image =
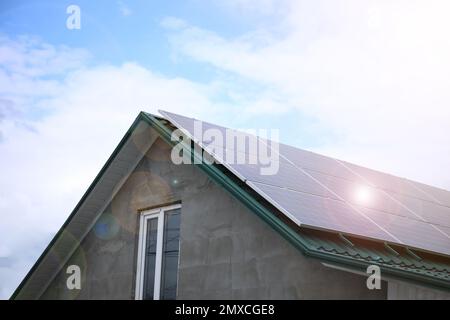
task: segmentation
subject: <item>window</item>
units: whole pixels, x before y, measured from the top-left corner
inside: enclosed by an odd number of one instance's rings
[[[178,260],[179,254],[180,217],[181,205],[173,205],[165,207],[147,211],[141,213],[139,234],[138,257],[136,283],[136,299],[175,299],[177,290]]]

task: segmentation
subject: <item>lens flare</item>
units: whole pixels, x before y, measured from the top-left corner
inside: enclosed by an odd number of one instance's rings
[[[108,213],[104,213],[98,220],[95,224],[94,229],[95,235],[99,238],[105,240],[109,240],[115,237],[119,231],[120,230],[120,226],[117,222],[117,220],[112,214]]]
[[[370,203],[372,199],[372,192],[370,188],[366,186],[359,186],[355,189],[355,193],[354,196],[355,200],[358,204],[365,205],[370,204]]]

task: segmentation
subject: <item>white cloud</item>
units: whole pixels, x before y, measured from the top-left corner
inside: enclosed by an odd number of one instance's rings
[[[257,0],[259,1],[251,0],[215,0],[214,2],[220,7],[226,9],[234,15],[243,16],[264,16],[262,17],[272,16],[278,14],[284,13],[290,0]]]
[[[128,16],[132,15],[133,11],[122,1],[118,1],[117,4],[118,2],[119,9],[122,15],[127,17]]]
[[[58,47],[25,38],[17,40],[2,38],[0,42],[0,60],[9,62],[1,65],[0,72],[4,86],[0,86],[0,131],[2,135],[0,142],[0,238],[1,243],[0,252],[0,298],[7,298],[46,246],[54,233],[58,230],[139,112],[143,110],[155,113],[160,108],[186,114],[208,113],[211,105],[208,99],[210,88],[181,78],[168,78],[154,73],[135,63],[125,63],[120,66],[105,66],[89,68],[83,62],[85,52]],[[61,59],[60,54],[66,59],[62,64],[63,72],[57,75],[54,69]],[[45,48],[44,52],[35,48]]]
[[[184,20],[174,17],[169,16],[162,19],[161,24],[164,28],[171,29],[179,29],[185,27],[189,26],[188,25]]]
[[[446,1],[359,1],[293,1],[282,11],[286,13],[279,22],[233,38],[225,38],[212,31],[180,23],[178,29],[169,31],[169,36],[175,52],[270,88],[277,101],[267,100],[261,110],[278,112],[280,104],[292,110],[298,110],[317,119],[323,128],[327,128],[340,138],[331,145],[324,145],[317,149],[335,156],[401,175],[450,188],[450,175],[443,172],[450,161],[450,89],[450,39],[446,34],[450,27],[450,21],[446,17],[450,4]]]

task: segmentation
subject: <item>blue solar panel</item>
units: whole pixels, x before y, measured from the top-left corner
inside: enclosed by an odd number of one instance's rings
[[[280,170],[274,175],[261,175],[261,165],[257,163],[249,164],[250,159],[254,160],[258,153],[253,149],[249,150],[248,143],[243,146],[233,146],[225,141],[213,141],[200,135],[199,144],[204,147],[214,147],[217,154],[215,156],[226,167],[244,181],[264,198],[296,223],[303,226],[345,233],[404,245],[429,251],[450,255],[450,192],[324,156],[283,144],[279,144],[279,156],[276,163]],[[161,114],[179,128],[183,128],[192,136],[194,132],[194,119],[167,112],[161,110]],[[208,123],[202,122],[203,134],[207,128],[216,130],[226,137],[226,128]],[[239,133],[238,137],[252,141],[255,137],[246,133]],[[236,163],[236,156],[246,158],[246,163]],[[361,193],[366,199],[361,200]]]

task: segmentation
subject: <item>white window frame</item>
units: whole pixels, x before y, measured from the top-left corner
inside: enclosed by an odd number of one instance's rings
[[[157,236],[156,251],[155,268],[154,291],[153,300],[160,300],[162,263],[162,254],[164,234],[164,228],[165,212],[168,211],[181,208],[181,204],[176,204],[168,206],[142,211],[140,217],[139,238],[138,249],[137,264],[136,281],[135,300],[143,300],[143,289],[145,273],[145,255],[147,231],[147,223],[149,219],[157,218]]]

